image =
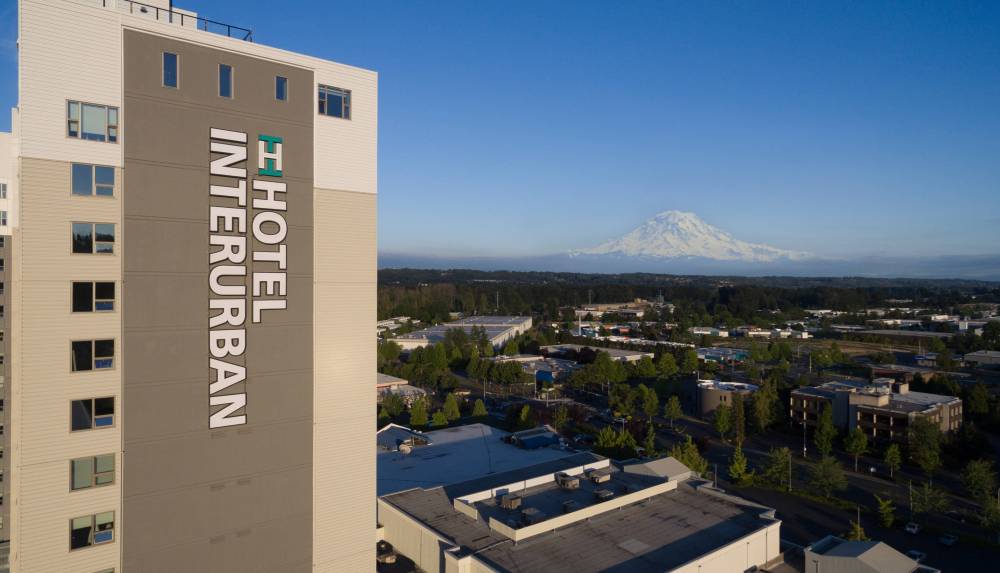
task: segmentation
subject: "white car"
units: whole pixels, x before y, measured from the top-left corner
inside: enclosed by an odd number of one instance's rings
[[[917,534],[921,529],[920,525],[914,522],[908,522],[904,528],[906,532],[913,534]]]

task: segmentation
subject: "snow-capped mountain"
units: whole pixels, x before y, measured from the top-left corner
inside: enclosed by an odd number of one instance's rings
[[[700,258],[721,261],[755,262],[764,263],[799,260],[810,258],[809,253],[786,250],[766,245],[751,243],[735,239],[728,233],[705,222],[693,213],[671,210],[660,213],[634,230],[619,238],[608,241],[596,247],[574,251],[570,255],[614,255],[632,257],[648,257],[668,259],[687,258]]]

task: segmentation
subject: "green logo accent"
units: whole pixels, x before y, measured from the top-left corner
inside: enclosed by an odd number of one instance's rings
[[[258,170],[259,175],[275,177],[282,177],[282,171],[276,169],[276,161],[274,157],[264,159],[265,167]],[[276,145],[283,142],[281,137],[266,135],[259,135],[259,141],[266,142],[266,149],[267,153],[276,153]]]

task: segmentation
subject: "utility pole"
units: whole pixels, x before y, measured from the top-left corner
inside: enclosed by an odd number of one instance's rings
[[[807,413],[803,410],[803,417],[802,421],[803,431],[803,435],[802,456],[805,460],[807,456],[807,427],[806,423]]]

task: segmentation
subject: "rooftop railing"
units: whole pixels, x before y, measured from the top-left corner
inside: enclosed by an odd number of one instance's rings
[[[219,22],[201,17],[178,9],[170,9],[154,6],[131,0],[101,0],[103,7],[115,9],[122,12],[135,15],[146,16],[157,21],[175,24],[185,27],[193,27],[200,30],[250,42],[253,42],[253,30]]]

